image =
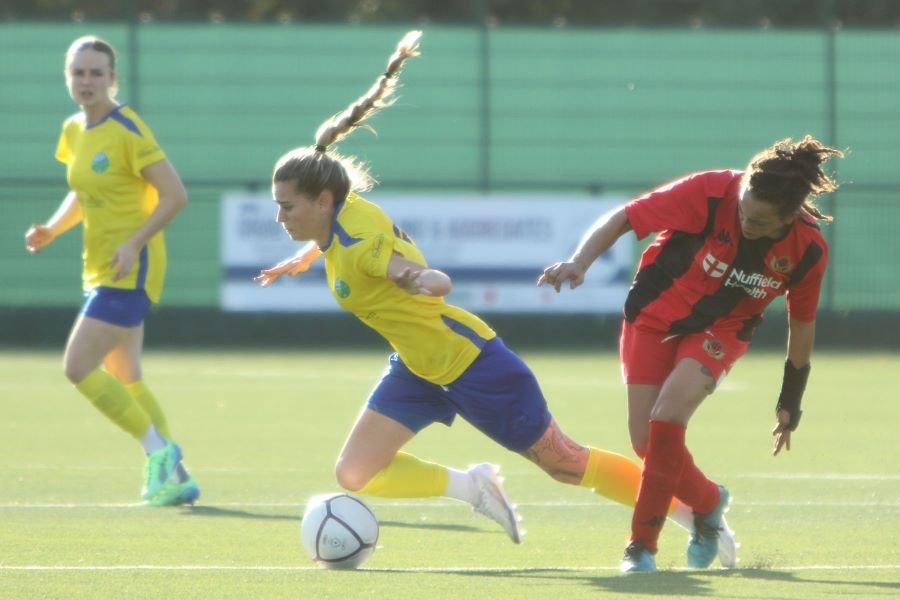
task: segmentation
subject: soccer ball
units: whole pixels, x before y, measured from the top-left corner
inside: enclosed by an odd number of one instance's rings
[[[345,493],[338,493],[313,497],[307,505],[301,522],[300,537],[302,545],[311,558],[323,567],[331,569],[354,569],[362,565],[374,552],[379,533],[378,521],[370,508],[361,499]]]

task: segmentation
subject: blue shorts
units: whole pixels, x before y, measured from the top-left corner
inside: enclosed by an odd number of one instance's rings
[[[543,435],[551,420],[551,415],[537,381],[530,369],[519,357],[505,346],[498,336],[487,342],[476,359],[459,378],[445,386],[434,384],[413,374],[396,354],[391,355],[387,369],[367,400],[367,407],[400,423],[417,433],[431,423],[441,422],[449,426],[458,414],[490,438],[511,451],[522,452],[528,449]]]
[[[149,310],[151,303],[144,289],[123,289],[99,286],[85,293],[85,302],[81,311],[82,315],[90,317],[115,325],[126,327],[135,327],[142,323]]]

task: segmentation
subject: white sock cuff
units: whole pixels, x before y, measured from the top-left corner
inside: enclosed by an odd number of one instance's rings
[[[477,500],[477,492],[469,472],[448,468],[448,484],[443,496],[460,500],[473,505]]]
[[[154,425],[151,424],[145,433],[140,437],[139,441],[147,454],[163,449],[167,445],[167,441],[159,432]]]

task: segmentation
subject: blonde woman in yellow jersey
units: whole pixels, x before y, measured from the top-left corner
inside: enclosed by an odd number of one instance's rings
[[[327,282],[337,302],[383,336],[395,351],[352,429],[336,462],[336,480],[346,490],[385,497],[449,496],[470,503],[475,510],[500,523],[514,542],[521,542],[519,519],[501,484],[496,465],[482,464],[463,471],[424,461],[400,449],[420,431],[435,421],[449,425],[458,414],[496,442],[534,462],[557,481],[584,486],[623,504],[634,506],[640,479],[640,467],[625,456],[581,445],[566,436],[552,417],[533,373],[517,355],[510,351],[492,329],[474,314],[444,302],[453,285],[447,274],[430,267],[416,245],[381,208],[354,193],[368,188],[371,182],[355,161],[327,150],[384,104],[406,59],[416,55],[420,32],[409,32],[399,44],[384,73],[363,97],[318,128],[314,146],[297,148],[281,157],[274,168],[273,194],[277,207],[277,220],[293,240],[310,242],[294,256],[261,273],[257,279],[264,287],[283,275],[304,272],[319,255],[324,257]],[[676,503],[673,519],[688,526],[692,521],[689,509]]]
[[[180,179],[151,132],[135,112],[115,99],[117,77],[114,48],[102,39],[90,36],[77,39],[66,52],[65,75],[70,95],[82,110],[64,122],[55,157],[66,165],[70,191],[47,223],[32,225],[24,237],[27,250],[34,254],[81,221],[83,225],[83,284],[86,300],[69,336],[64,358],[65,375],[77,389],[114,423],[140,441],[146,453],[142,499],[149,505],[172,505],[194,502],[199,495],[199,487],[181,464],[181,449],[172,439],[164,412],[142,378],[141,361],[145,317],[151,304],[160,301],[166,264],[163,228],[187,203],[187,195]]]

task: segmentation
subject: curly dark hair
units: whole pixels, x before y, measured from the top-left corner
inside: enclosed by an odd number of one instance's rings
[[[813,202],[814,197],[837,189],[838,183],[822,170],[822,165],[832,156],[843,157],[842,151],[828,147],[808,134],[801,140],[793,143],[790,137],[777,141],[769,148],[755,155],[751,160],[744,176],[747,189],[758,199],[776,206],[779,216],[787,217],[801,210],[818,220],[831,221],[832,217],[822,213]]]

